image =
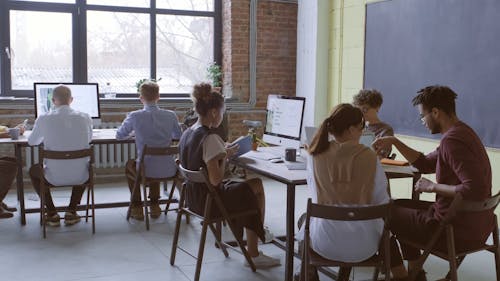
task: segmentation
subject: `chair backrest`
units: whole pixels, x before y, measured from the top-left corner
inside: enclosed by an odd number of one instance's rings
[[[156,147],[151,147],[147,145],[144,145],[143,149],[143,153],[141,157],[141,162],[143,162],[146,155],[153,156],[158,156],[175,155],[179,153],[179,149],[178,146],[174,146]]]
[[[89,159],[90,163],[94,163],[94,158],[93,147],[92,144],[89,148],[85,149],[70,151],[58,151],[46,150],[42,147],[40,147],[39,154],[40,154],[40,158],[41,160],[45,159],[62,160],[68,160],[89,157]]]
[[[84,158],[89,158],[88,172],[89,178],[88,184],[93,185],[94,179],[94,175],[93,177],[94,172],[93,167],[94,169],[94,148],[91,144],[90,147],[86,149],[77,150],[69,151],[58,151],[46,150],[40,145],[39,152],[39,162],[42,163],[44,159],[61,160],[68,160]],[[43,165],[40,165],[40,172],[43,176],[44,172]]]
[[[208,180],[208,176],[206,172],[201,168],[197,171],[185,169],[179,162],[179,169],[181,176],[185,178],[188,181],[194,183],[205,184],[210,187],[212,186]]]
[[[462,200],[462,202],[458,208],[458,211],[469,212],[479,212],[489,210],[493,210],[496,208],[500,201],[500,192],[494,196],[484,200],[480,201],[476,201]]]
[[[452,202],[449,207],[447,212],[444,218],[442,219],[441,224],[447,224],[455,217],[457,213],[462,212],[478,212],[490,210],[492,211],[496,208],[500,201],[500,192],[495,195],[495,196],[488,198],[484,200],[478,201],[465,200],[461,194],[462,193],[456,193]]]
[[[390,211],[390,203],[385,204],[381,205],[372,206],[352,207],[343,207],[339,206],[323,205],[313,203],[309,198],[307,208],[307,217],[313,217],[327,219],[331,220],[348,221],[370,220],[375,219],[384,218],[388,218]]]
[[[145,157],[148,156],[161,156],[176,155],[180,152],[178,146],[151,147],[147,145],[143,145],[142,155],[140,159],[140,163],[139,170],[141,174],[145,176],[146,174],[146,168]],[[153,177],[155,178],[148,177],[149,180],[159,180],[166,179],[169,177]]]

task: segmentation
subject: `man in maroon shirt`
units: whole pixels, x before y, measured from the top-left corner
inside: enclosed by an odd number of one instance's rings
[[[378,139],[372,144],[376,151],[382,151],[394,145],[407,160],[422,173],[436,173],[436,183],[423,177],[416,183],[415,190],[421,192],[436,193],[436,202],[429,202],[405,200],[396,200],[391,215],[390,227],[392,232],[398,236],[421,242],[429,241],[440,221],[447,212],[454,195],[460,192],[465,200],[484,200],[491,196],[492,180],[490,162],[484,147],[476,133],[458,118],[455,111],[455,105],[456,93],[448,87],[435,85],[427,87],[419,91],[417,96],[413,100],[413,105],[418,107],[422,123],[434,134],[441,133],[442,137],[438,149],[426,155],[411,148],[393,136]],[[458,214],[453,223],[455,243],[458,251],[484,244],[493,226],[494,220],[493,212],[471,213]],[[391,260],[393,276],[398,280],[404,280],[408,275],[396,242],[393,238],[391,244]],[[401,248],[404,258],[409,261],[409,271],[420,255],[420,251],[404,243],[400,243]],[[437,247],[446,249],[446,244],[443,233],[442,239],[438,240]],[[425,275],[422,271],[419,275],[418,280],[425,280]]]

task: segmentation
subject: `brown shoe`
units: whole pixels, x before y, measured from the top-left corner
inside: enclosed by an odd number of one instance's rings
[[[5,210],[1,207],[0,208],[0,219],[5,219],[14,217],[12,213]]]
[[[140,221],[144,220],[144,214],[142,206],[132,206],[131,208],[131,212],[130,217],[136,220],[140,220]]]
[[[9,206],[2,202],[0,203],[0,207],[7,211],[12,212],[16,212],[17,210],[17,208],[13,207],[9,207]]]
[[[155,218],[153,219],[159,218],[162,212],[162,211],[158,203],[152,203],[150,207],[150,214],[151,218]]]

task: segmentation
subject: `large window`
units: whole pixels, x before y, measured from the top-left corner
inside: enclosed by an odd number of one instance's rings
[[[8,96],[33,96],[33,82],[97,82],[100,86],[100,91],[109,90],[118,93],[119,98],[136,93],[136,82],[145,78],[162,79],[159,81],[162,97],[187,96],[193,84],[206,80],[206,68],[212,62],[221,62],[221,0],[31,0],[1,0],[0,23],[1,33],[7,35],[0,37],[2,48],[0,63],[0,94]]]

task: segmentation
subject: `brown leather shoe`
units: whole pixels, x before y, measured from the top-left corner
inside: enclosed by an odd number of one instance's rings
[[[150,214],[151,218],[155,219],[160,217],[161,213],[162,213],[161,209],[158,203],[152,203],[150,207]]]
[[[13,214],[12,213],[7,211],[0,207],[0,219],[12,218],[13,216]]]
[[[131,212],[130,217],[136,220],[142,221],[143,219],[144,221],[144,214],[142,206],[132,206],[131,208]]]
[[[17,210],[17,208],[13,207],[9,207],[9,206],[2,202],[0,203],[0,207],[7,211],[12,212],[16,212]]]

